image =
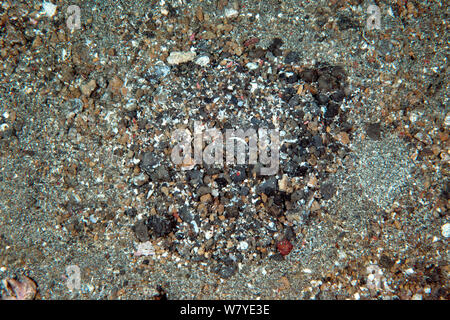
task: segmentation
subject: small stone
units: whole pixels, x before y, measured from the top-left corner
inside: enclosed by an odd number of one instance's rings
[[[283,240],[277,244],[277,248],[279,252],[282,256],[285,256],[289,254],[293,248],[293,246],[291,242],[287,240]]]
[[[154,66],[153,68],[153,72],[151,75],[158,79],[158,80],[167,76],[170,72],[170,67],[165,65],[162,61],[158,61]]]
[[[141,173],[141,174],[137,176],[132,179],[132,182],[134,185],[139,187],[143,185],[149,181],[149,177],[145,173]]]
[[[326,184],[322,184],[321,187],[320,191],[322,196],[322,199],[327,200],[331,199],[334,195],[336,191],[336,189],[332,183],[324,183]]]
[[[125,215],[130,217],[133,218],[137,215],[137,210],[135,208],[131,208],[124,211],[124,213]]]
[[[81,86],[81,91],[84,96],[89,97],[94,90],[96,89],[97,85],[95,80],[93,79],[86,84]]]
[[[267,50],[273,54],[275,56],[279,56],[283,53],[282,52],[280,48],[283,44],[283,42],[281,38],[274,38],[269,46]]]
[[[216,34],[215,33],[210,31],[207,31],[202,34],[202,38],[206,40],[211,40],[216,38]]]
[[[231,180],[235,183],[240,183],[244,181],[247,177],[246,172],[244,167],[239,166],[234,169],[236,170],[231,170],[230,172],[230,176]]]
[[[296,63],[299,62],[300,58],[300,54],[298,52],[292,51],[293,52],[289,52],[286,56],[284,62],[286,64]]]
[[[276,179],[277,178],[273,177],[265,181],[261,184],[256,187],[256,192],[259,194],[265,193],[264,194],[269,196],[273,195],[276,190],[278,184]]]
[[[414,139],[415,138],[423,143],[427,145],[431,145],[433,142],[431,138],[428,134],[426,134],[423,132],[419,131],[418,133],[414,135]]]
[[[146,241],[138,244],[137,251],[133,254],[138,257],[143,256],[148,256],[153,255],[155,254],[155,250],[151,242],[150,241]]]
[[[170,175],[166,167],[161,165],[157,168],[156,168],[155,172],[150,175],[152,179],[152,181],[160,181],[158,182],[170,181]]]
[[[318,75],[317,70],[311,69],[304,69],[300,74],[301,80],[302,78],[305,82],[309,83],[317,81],[318,77]]]
[[[120,77],[114,76],[112,80],[109,83],[108,88],[115,94],[119,94],[121,89],[123,85],[123,81],[119,78]]]
[[[8,295],[3,298],[3,300],[32,300],[36,297],[37,293],[37,286],[35,282],[31,279],[23,275],[20,280],[11,279],[7,279],[3,280],[3,286],[6,288]]]
[[[310,209],[312,213],[313,212],[318,211],[320,208],[320,204],[316,201],[314,200],[312,204]]]
[[[135,225],[134,227],[134,231],[137,239],[142,242],[145,242],[149,240],[148,229],[143,220],[139,220]]]
[[[381,266],[386,269],[389,269],[393,267],[395,263],[395,261],[394,261],[386,255],[382,255],[379,262],[380,266]]]
[[[186,207],[182,207],[179,211],[179,215],[181,219],[185,222],[190,222],[192,221],[194,217],[193,216],[190,212]]]
[[[444,224],[441,228],[442,236],[446,238],[450,237],[450,223],[448,223]]]
[[[253,62],[250,62],[246,64],[246,67],[250,70],[254,70],[258,68],[258,64]]]
[[[309,180],[307,184],[307,186],[311,188],[315,188],[317,186],[318,180],[316,176],[314,175],[312,175]]]
[[[200,197],[200,201],[204,203],[210,202],[212,201],[212,197],[211,194],[206,194]]]
[[[349,136],[346,132],[340,132],[337,136],[337,140],[341,142],[341,143],[345,145],[349,144],[350,141]]]
[[[151,174],[153,167],[160,161],[154,152],[147,152],[145,153],[144,154],[142,160],[140,164],[140,168],[146,172]]]
[[[446,127],[450,127],[450,113],[447,113],[446,118],[445,116],[444,124]]]
[[[116,56],[117,53],[115,48],[111,48],[109,49],[108,50],[108,55],[111,56]]]
[[[167,59],[167,63],[171,65],[177,65],[183,63],[185,63],[191,61],[195,58],[196,54],[193,52],[187,51],[189,52],[171,52],[168,58]]]
[[[56,14],[57,6],[50,2],[45,1],[42,5],[44,13],[49,17],[53,17]]]
[[[210,58],[207,56],[201,56],[197,58],[195,62],[196,64],[204,67],[208,65],[210,62]]]
[[[42,41],[40,36],[38,35],[37,35],[32,44],[32,48],[34,49],[39,47],[42,46]]]
[[[238,244],[237,249],[240,250],[244,251],[248,249],[249,245],[246,241],[242,241]]]
[[[286,191],[288,187],[288,181],[289,183],[288,177],[287,175],[283,175],[282,180],[281,178],[278,182],[278,186],[280,191]]]
[[[229,8],[225,9],[225,17],[228,18],[232,18],[237,17],[239,13],[238,12],[238,11],[233,8]]]
[[[197,18],[200,22],[204,20],[204,16],[202,7],[200,5],[198,8],[197,6],[196,12],[196,16]]]
[[[374,140],[380,140],[381,134],[381,130],[380,123],[371,123],[373,124],[368,124],[366,127],[366,133],[368,137]]]
[[[167,235],[171,232],[172,232],[175,227],[175,222],[164,217],[156,216],[152,216],[147,220],[147,224],[148,228],[151,232],[153,234],[157,237],[162,237]]]

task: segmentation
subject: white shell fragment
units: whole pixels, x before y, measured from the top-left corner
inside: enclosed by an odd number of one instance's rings
[[[177,65],[183,63],[185,63],[191,61],[195,58],[196,54],[193,52],[189,52],[171,52],[168,58],[167,59],[167,63],[171,65]]]
[[[45,0],[42,5],[44,12],[48,17],[52,17],[54,16],[56,12],[57,6],[50,2],[46,2]]]
[[[138,257],[141,256],[148,256],[153,255],[155,254],[155,250],[151,242],[149,241],[145,241],[147,242],[139,243],[137,247],[137,251],[133,254]]]

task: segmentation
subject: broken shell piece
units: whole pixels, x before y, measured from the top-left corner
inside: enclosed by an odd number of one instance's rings
[[[153,255],[155,254],[155,250],[151,242],[149,241],[145,241],[147,242],[139,243],[137,249],[137,251],[133,254],[137,257],[144,256],[148,256]]]
[[[32,300],[36,297],[37,291],[37,286],[35,282],[31,279],[25,276],[23,276],[20,281],[13,279],[7,279],[3,280],[3,283],[8,292],[9,295],[2,299],[4,300]]]

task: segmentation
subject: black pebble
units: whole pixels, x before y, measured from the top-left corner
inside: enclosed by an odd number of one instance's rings
[[[148,241],[150,239],[148,233],[148,229],[143,220],[137,221],[134,227],[134,231],[136,236],[139,241],[144,242]]]
[[[380,123],[373,123],[371,124],[367,124],[366,129],[366,133],[368,136],[370,138],[374,140],[380,140],[381,136],[381,130]]]
[[[336,191],[336,189],[333,184],[329,183],[324,183],[326,184],[322,184],[321,187],[320,191],[322,195],[322,199],[327,200],[331,199],[335,193]]]
[[[152,234],[153,234],[158,237],[162,237],[167,235],[171,232],[172,232],[175,227],[175,224],[173,220],[169,220],[169,219],[158,216],[151,216],[147,221],[147,225]]]
[[[300,54],[298,52],[292,51],[294,52],[289,52],[286,56],[284,62],[285,64],[289,64],[299,62],[300,58]]]
[[[317,70],[313,69],[304,69],[300,74],[301,79],[308,83],[314,82],[317,81],[318,77],[318,75]]]
[[[137,214],[137,210],[134,208],[129,209],[125,210],[124,214],[132,218],[134,218]]]

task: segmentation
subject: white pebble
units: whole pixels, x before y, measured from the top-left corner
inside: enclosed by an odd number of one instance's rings
[[[250,70],[254,70],[258,68],[258,64],[253,62],[250,62],[246,64],[246,67]]]
[[[449,127],[450,125],[450,113],[448,113],[445,118],[445,119],[444,123],[446,127]]]
[[[205,236],[206,240],[208,240],[212,238],[213,236],[213,231],[209,230],[210,231],[205,232]]]
[[[405,272],[407,273],[405,274],[411,275],[415,273],[415,271],[411,268],[407,269]]]
[[[44,12],[47,16],[52,17],[54,16],[56,12],[57,6],[50,2],[43,2],[43,4],[42,4]]]
[[[450,237],[450,223],[447,223],[445,224],[441,227],[442,235],[443,236],[447,238]]]
[[[237,16],[238,15],[238,11],[232,8],[228,8],[226,9],[225,10],[225,16],[228,18],[232,18]]]
[[[249,245],[248,244],[246,241],[241,241],[238,245],[237,249],[240,250],[247,250]]]
[[[176,65],[187,62],[191,61],[195,58],[196,54],[197,53],[192,52],[188,51],[190,52],[171,52],[168,58],[167,59],[168,64],[173,65],[175,64]]]
[[[200,57],[196,59],[195,63],[198,65],[205,67],[206,66],[210,63],[210,58],[207,56],[200,56]]]
[[[151,242],[149,241],[145,241],[147,242],[139,243],[137,247],[137,251],[133,254],[136,256],[148,256],[153,255],[155,254],[155,250]]]

